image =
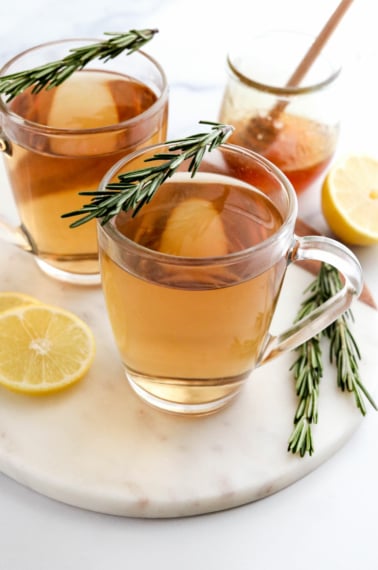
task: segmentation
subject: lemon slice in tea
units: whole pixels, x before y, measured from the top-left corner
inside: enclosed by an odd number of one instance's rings
[[[219,256],[226,255],[228,251],[227,239],[224,230],[223,224],[220,215],[209,201],[197,198],[192,198],[183,202],[174,209],[168,221],[158,249],[162,252],[178,256],[198,257]]]

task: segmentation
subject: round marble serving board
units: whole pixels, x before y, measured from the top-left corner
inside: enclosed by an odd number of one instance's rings
[[[290,370],[293,354],[284,355],[255,371],[239,397],[226,409],[214,415],[200,418],[183,418],[156,411],[139,400],[125,379],[113,341],[100,288],[79,288],[55,282],[40,272],[31,256],[3,243],[0,250],[0,290],[20,291],[34,295],[45,302],[71,309],[92,327],[97,341],[97,354],[93,367],[81,382],[61,393],[42,397],[28,397],[0,388],[0,471],[26,486],[54,499],[83,508],[110,514],[140,517],[177,517],[216,511],[240,505],[268,496],[303,477],[335,453],[359,426],[362,416],[356,411],[352,397],[341,393],[336,389],[335,371],[326,362],[325,375],[321,387],[319,424],[313,428],[315,453],[312,457],[299,458],[286,451],[296,403]],[[375,385],[378,311],[358,300],[354,308],[355,322],[354,331],[362,352],[361,373],[363,381],[374,391]],[[275,331],[292,322],[301,298],[300,293],[313,277],[303,269],[290,266],[274,324]]]

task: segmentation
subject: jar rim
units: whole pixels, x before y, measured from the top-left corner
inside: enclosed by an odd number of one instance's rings
[[[227,55],[226,61],[229,69],[235,78],[245,85],[260,91],[280,96],[292,96],[312,93],[323,89],[334,82],[341,73],[342,67],[339,62],[333,61],[325,47],[323,48],[314,65],[319,61],[327,59],[330,66],[330,71],[324,75],[324,79],[317,81],[312,81],[307,84],[302,85],[290,86],[289,82],[285,85],[276,84],[273,82],[259,80],[241,70],[239,65],[236,60],[242,58],[243,54],[251,53],[251,46],[254,41],[264,41],[269,39],[269,36],[274,35],[278,37],[286,35],[291,38],[297,38],[300,40],[314,40],[313,36],[307,33],[296,30],[268,30],[249,39],[247,45],[243,44],[236,50],[230,50]],[[302,57],[307,53],[304,51]],[[299,56],[298,63],[301,61]]]

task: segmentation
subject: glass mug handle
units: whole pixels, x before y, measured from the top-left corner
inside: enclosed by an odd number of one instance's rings
[[[269,335],[259,358],[258,365],[259,366],[285,352],[292,350],[319,333],[331,324],[349,308],[354,298],[358,298],[363,288],[362,270],[360,264],[356,257],[349,249],[333,239],[321,236],[308,236],[300,238],[295,236],[293,246],[289,252],[288,263],[309,260],[323,262],[333,266],[340,272],[344,279],[344,284],[342,289],[308,315],[296,323],[290,328],[277,336]]]
[[[16,226],[10,223],[7,218],[0,214],[0,238],[5,241],[17,246],[26,251],[33,252],[33,247],[26,234],[20,226]],[[0,151],[10,155],[12,154],[12,147],[10,141],[6,138],[0,127]]]

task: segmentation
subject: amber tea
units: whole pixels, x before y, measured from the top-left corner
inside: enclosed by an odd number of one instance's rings
[[[187,172],[184,163],[159,187],[149,203],[143,205],[138,212],[126,211],[98,225],[99,247],[103,290],[115,340],[131,387],[145,401],[158,408],[180,414],[200,414],[213,412],[232,400],[242,389],[254,368],[285,351],[290,350],[317,334],[343,312],[361,286],[361,270],[354,256],[339,244],[327,238],[316,236],[296,237],[294,233],[297,204],[294,190],[288,179],[270,162],[257,154],[238,146],[223,144],[203,154],[194,178]],[[269,331],[288,264],[303,259],[330,262],[341,271],[345,279],[345,290],[324,309],[320,307],[317,316],[311,315],[276,337]],[[102,191],[125,174],[139,170],[142,162],[154,157],[155,175],[160,176],[162,163],[171,147],[167,144],[161,144],[134,153],[113,166],[99,185]],[[188,140],[183,143],[188,150]]]
[[[76,283],[99,283],[98,251],[95,221],[74,231],[69,227],[70,221],[61,217],[64,212],[79,209],[87,199],[78,193],[97,190],[100,181],[109,168],[124,155],[141,147],[165,140],[167,125],[167,93],[164,89],[165,79],[152,60],[140,52],[124,58],[128,65],[136,67],[153,78],[153,72],[161,78],[161,85],[155,85],[152,79],[144,81],[138,78],[133,67],[130,75],[113,69],[113,61],[110,69],[87,68],[76,72],[57,87],[32,93],[31,88],[16,97],[5,106],[3,131],[9,142],[10,152],[4,154],[6,168],[20,218],[22,231],[40,267],[52,276]]]
[[[94,274],[98,271],[98,258],[95,222],[88,224],[74,232],[69,229],[69,223],[61,218],[62,212],[80,208],[83,202],[79,192],[96,189],[102,177],[112,164],[124,155],[125,151],[133,151],[141,145],[153,144],[162,140],[165,134],[166,125],[164,121],[154,133],[143,133],[143,125],[129,132],[120,129],[110,133],[104,132],[87,138],[84,134],[78,135],[73,141],[72,136],[57,140],[52,133],[42,146],[35,143],[35,135],[31,134],[19,144],[14,144],[12,154],[6,161],[9,177],[18,206],[21,219],[31,238],[37,245],[39,258],[58,268],[69,272]],[[52,128],[79,129],[92,129],[122,123],[144,112],[158,99],[149,87],[129,78],[109,73],[84,70],[75,74],[58,88],[33,95],[27,92],[20,95],[10,104],[10,110],[23,118]]]
[[[264,334],[270,323],[283,276],[286,261],[282,260],[267,269],[256,262],[246,277],[244,267],[239,272],[222,263],[204,272],[194,265],[161,268],[140,259],[140,266],[128,271],[106,251],[102,251],[101,257],[103,284],[111,322],[128,375],[136,385],[153,396],[186,404],[215,401],[230,395],[255,364],[264,338]],[[134,219],[128,214],[120,214],[114,222],[117,231],[146,248],[165,254],[191,258],[225,256],[253,247],[272,236],[282,226],[282,217],[272,202],[258,190],[217,175],[198,174],[194,180],[187,177],[164,184],[152,201]],[[173,377],[179,379],[174,383],[166,380]]]

